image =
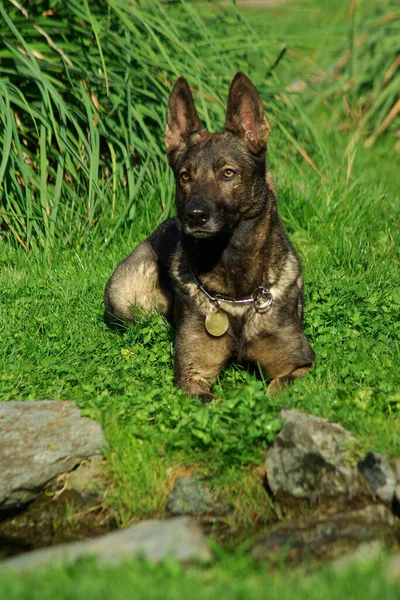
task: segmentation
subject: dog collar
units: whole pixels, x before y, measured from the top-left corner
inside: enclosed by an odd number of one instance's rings
[[[271,307],[273,300],[273,296],[267,287],[263,286],[258,286],[250,297],[237,299],[221,294],[212,295],[200,282],[192,272],[193,279],[199,289],[209,300],[212,303],[217,307],[222,303],[237,305],[253,304],[256,311],[262,313],[267,311]]]

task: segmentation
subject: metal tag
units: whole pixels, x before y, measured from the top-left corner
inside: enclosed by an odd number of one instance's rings
[[[208,333],[213,336],[217,337],[221,336],[225,334],[229,326],[229,321],[226,313],[218,311],[218,312],[213,311],[208,314],[205,320],[205,327]]]
[[[260,286],[256,291],[253,296],[254,300],[254,305],[257,312],[264,312],[269,309],[272,303],[273,299],[271,294],[267,288]]]

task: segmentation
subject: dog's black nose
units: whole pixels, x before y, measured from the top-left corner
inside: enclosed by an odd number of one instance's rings
[[[201,202],[189,202],[186,206],[184,211],[185,217],[185,221],[189,227],[197,227],[204,224],[209,220],[210,216],[210,212],[208,206]]]

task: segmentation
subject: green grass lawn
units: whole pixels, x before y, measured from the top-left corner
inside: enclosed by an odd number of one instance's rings
[[[103,322],[102,292],[117,263],[166,216],[172,213],[173,183],[160,148],[167,90],[156,94],[158,104],[132,110],[135,132],[115,117],[121,147],[146,127],[136,149],[138,162],[130,171],[112,139],[110,158],[118,163],[118,178],[104,176],[105,155],[98,149],[97,171],[93,152],[86,174],[83,162],[60,191],[57,182],[62,180],[48,149],[38,148],[38,170],[23,174],[25,166],[5,183],[2,191],[8,203],[0,233],[0,400],[73,399],[89,415],[101,421],[110,445],[108,458],[111,489],[108,498],[121,525],[164,514],[171,473],[180,468],[202,474],[236,509],[229,518],[230,539],[223,551],[218,528],[210,533],[220,561],[214,567],[183,569],[172,562],[157,568],[134,561],[122,568],[99,571],[91,562],[17,578],[3,576],[0,585],[4,598],[84,598],[120,598],[135,587],[142,598],[190,597],[203,598],[292,598],[294,587],[301,598],[396,598],[399,594],[384,579],[384,563],[360,568],[338,577],[326,570],[306,577],[302,569],[289,576],[279,567],[272,576],[264,566],[254,565],[235,548],[258,531],[269,518],[272,507],[258,476],[267,448],[280,429],[279,409],[291,407],[336,420],[356,434],[361,448],[400,455],[400,337],[399,172],[393,168],[394,138],[383,138],[368,150],[359,141],[352,152],[344,155],[349,139],[329,107],[339,99],[324,101],[317,96],[286,96],[281,90],[296,77],[308,77],[314,64],[290,56],[271,89],[270,117],[275,127],[269,143],[270,166],[276,177],[281,216],[292,241],[302,258],[305,278],[305,328],[318,358],[310,374],[277,397],[266,394],[267,382],[240,365],[230,365],[221,376],[215,390],[226,402],[202,406],[173,387],[173,331],[160,316],[147,317],[121,334],[108,330]],[[261,12],[248,10],[240,20],[233,11],[226,30],[253,31],[274,31],[267,50],[274,57],[283,43],[328,69],[336,46],[345,43],[349,27],[347,11],[340,2],[332,3],[327,14],[312,2],[298,2]],[[257,63],[260,44],[235,58],[235,39],[220,65],[220,82],[194,78],[191,62],[181,57],[177,69],[188,68],[193,84],[204,83],[196,99],[213,128],[222,125],[222,105],[203,100],[211,92],[225,103],[230,77],[247,62],[255,83],[266,90],[262,77],[269,59],[265,53]],[[24,219],[21,212],[30,198],[17,195],[18,178],[35,174],[40,178],[31,188],[41,205]],[[93,223],[88,223],[86,197],[93,194]],[[47,217],[46,200],[52,210],[57,208],[54,219]],[[304,149],[322,175],[304,159]],[[47,168],[48,180],[40,179],[41,167]],[[152,151],[146,153],[146,139],[152,139]],[[118,112],[107,113],[108,124]],[[21,242],[32,249],[25,254]],[[185,8],[194,19],[190,3]]]
[[[139,561],[128,561],[123,567],[97,569],[91,560],[81,561],[69,568],[54,568],[43,573],[34,573],[17,578],[2,574],[0,589],[2,596],[8,600],[52,600],[56,598],[68,600],[85,600],[90,597],[99,600],[118,599],[134,597],[146,600],[179,600],[183,598],[235,600],[249,599],[260,600],[292,600],[294,596],[302,600],[340,600],[347,598],[354,600],[398,600],[398,584],[385,581],[385,557],[376,564],[354,568],[348,573],[338,574],[325,569],[316,574],[306,574],[304,570],[271,572],[263,565],[256,565],[244,557],[220,556],[217,564],[210,568],[195,566],[184,568],[169,560],[161,565],[153,565]]]

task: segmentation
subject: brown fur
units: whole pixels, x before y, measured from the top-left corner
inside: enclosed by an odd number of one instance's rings
[[[230,360],[247,360],[259,363],[266,377],[273,378],[270,390],[277,390],[281,384],[305,375],[311,366],[315,356],[302,330],[303,304],[303,282],[300,262],[284,231],[278,215],[276,196],[265,162],[266,145],[270,130],[260,99],[253,85],[245,75],[238,73],[231,83],[224,133],[212,134],[202,128],[188,84],[184,78],[179,78],[170,96],[165,137],[168,159],[176,177],[176,197],[177,217],[164,222],[119,265],[107,285],[105,293],[106,314],[113,319],[134,320],[134,306],[146,311],[157,309],[176,325],[175,383],[190,395],[200,396],[205,402],[213,398],[211,388],[224,364]],[[220,307],[229,317],[229,330],[220,337],[214,337],[205,330],[205,319],[212,308],[209,300],[194,281],[193,273],[211,294],[217,293],[236,298],[248,297],[261,285],[269,289],[274,300],[266,313],[258,313],[252,305],[224,304]]]

